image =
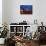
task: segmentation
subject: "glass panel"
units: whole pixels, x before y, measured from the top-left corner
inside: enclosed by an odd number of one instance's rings
[[[2,0],[0,0],[0,27],[2,27]]]

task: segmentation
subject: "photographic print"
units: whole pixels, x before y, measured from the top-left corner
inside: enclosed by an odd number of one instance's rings
[[[32,5],[20,5],[20,14],[32,14]]]

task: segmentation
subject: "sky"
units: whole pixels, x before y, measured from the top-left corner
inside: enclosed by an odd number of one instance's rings
[[[20,6],[21,10],[32,10],[32,5],[22,5]]]

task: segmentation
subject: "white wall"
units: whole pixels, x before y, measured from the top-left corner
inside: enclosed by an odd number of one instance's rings
[[[42,20],[46,26],[46,7],[45,3],[46,5],[46,0],[4,0],[5,4],[4,2],[4,14],[3,18],[5,19],[2,19],[8,23],[12,23],[15,22],[13,23],[18,22],[23,22],[21,21],[26,20],[29,24],[34,23],[34,19],[37,19],[39,25]],[[19,11],[20,11],[20,5],[24,5],[22,4],[31,5],[33,6],[33,14],[31,15],[21,15]],[[5,16],[5,17],[4,18],[4,16]]]
[[[2,0],[2,21],[3,23],[6,22],[8,23],[8,19],[6,18],[8,18],[7,15],[8,17],[7,12],[7,2],[6,1],[8,0]]]

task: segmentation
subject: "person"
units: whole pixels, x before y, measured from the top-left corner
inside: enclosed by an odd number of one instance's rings
[[[26,38],[28,39],[32,39],[32,32],[30,31],[30,27],[27,27],[26,32]]]
[[[8,38],[5,40],[6,46],[15,46],[15,42],[16,41],[12,40],[13,36],[9,38]]]
[[[33,39],[34,35],[37,30],[37,25],[32,25],[31,27],[27,27],[26,32],[26,36],[30,37],[30,39]]]

